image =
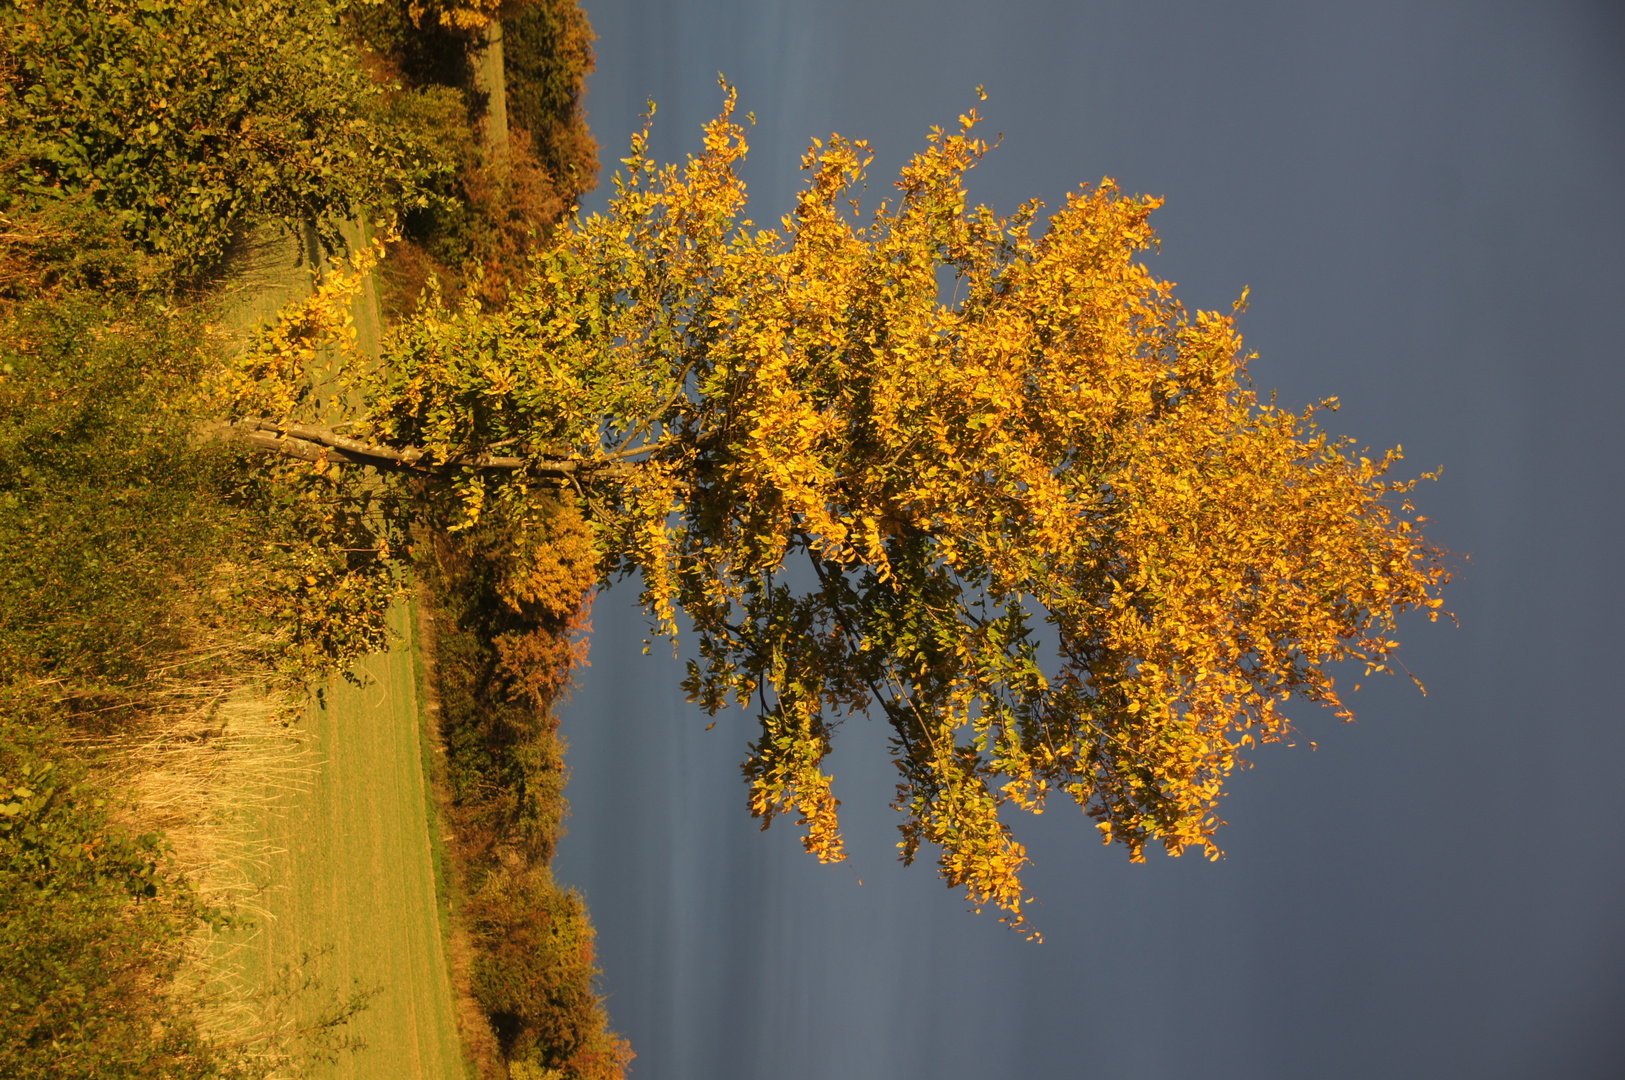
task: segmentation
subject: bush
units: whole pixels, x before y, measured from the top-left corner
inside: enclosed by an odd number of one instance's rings
[[[101,291],[122,295],[148,295],[162,290],[160,266],[123,237],[117,225],[87,197],[48,200],[29,208],[14,207],[10,217],[0,213],[0,302],[33,299],[63,291]],[[7,177],[0,173],[0,191],[4,191]]]
[[[516,874],[503,869],[492,873],[464,911],[478,947],[473,976],[474,995],[491,1018],[505,1057],[553,1071],[572,1080],[619,1080],[632,1056],[625,1040],[609,1031],[607,1014],[592,985],[595,976],[593,931],[578,893],[558,888],[545,867],[538,866]]]
[[[197,610],[192,583],[208,580],[242,539],[244,513],[227,498],[238,483],[235,456],[222,449],[194,450],[196,384],[206,375],[208,352],[198,323],[154,304],[75,294],[28,303],[0,320],[0,554],[9,570],[0,580],[0,682],[43,677],[86,689],[133,684],[184,647],[190,622],[209,613]]]
[[[430,143],[414,140],[374,118],[382,92],[350,57],[351,46],[336,24],[343,5],[308,0],[0,0],[0,159],[15,170],[0,210],[83,194],[115,221],[125,236],[165,258],[187,280],[215,267],[236,232],[253,220],[314,221],[330,244],[336,244],[338,223],[366,208],[384,210],[422,201],[440,163]]]
[[[576,0],[535,0],[503,24],[507,92],[510,126],[528,133],[536,162],[548,175],[561,207],[567,211],[583,193],[595,187],[599,172],[598,147],[587,127],[583,105],[586,78],[596,66],[592,46],[595,36]]]

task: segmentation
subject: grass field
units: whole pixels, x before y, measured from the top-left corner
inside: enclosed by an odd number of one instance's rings
[[[436,888],[436,854],[426,778],[424,730],[415,671],[415,618],[404,603],[391,613],[394,648],[357,664],[360,687],[335,678],[307,708],[300,728],[310,750],[304,781],[256,805],[246,829],[263,855],[251,868],[259,916],[254,931],[215,942],[215,960],[233,969],[249,994],[293,981],[312,985],[289,998],[289,1022],[305,1026],[334,1011],[334,1003],[356,989],[377,991],[367,1006],[337,1033],[366,1047],[310,1069],[307,1075],[349,1078],[462,1078],[464,1074],[444,947],[444,925]],[[237,338],[309,288],[312,247],[263,231],[246,241],[221,296],[221,322]],[[376,352],[380,329],[376,298],[370,282],[355,314],[362,346]],[[346,237],[353,246],[361,237],[353,228]]]
[[[313,765],[308,782],[258,812],[260,836],[267,853],[254,872],[260,891],[253,905],[261,911],[251,932],[217,943],[248,988],[262,990],[277,985],[310,984],[307,990],[286,997],[288,1022],[305,1027],[334,1012],[335,1004],[357,990],[376,991],[368,1006],[334,1033],[366,1046],[311,1069],[308,1075],[342,1078],[463,1078],[464,1072],[452,1005],[429,824],[410,609],[402,605],[391,620],[400,638],[391,652],[370,657],[357,666],[361,687],[334,678],[310,705],[302,723]]]

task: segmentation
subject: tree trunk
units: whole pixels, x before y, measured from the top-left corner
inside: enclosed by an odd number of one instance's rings
[[[509,135],[501,20],[493,18],[483,30],[477,32],[468,42],[473,76],[473,89],[485,99],[486,116],[482,131],[485,147],[492,161],[500,168],[507,162]]]

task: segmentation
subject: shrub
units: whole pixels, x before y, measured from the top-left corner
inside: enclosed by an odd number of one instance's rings
[[[382,91],[349,56],[350,45],[335,23],[343,5],[314,0],[2,0],[0,15],[0,162],[14,162],[15,174],[0,207],[83,194],[148,251],[163,255],[183,278],[192,279],[216,265],[236,232],[252,220],[314,221],[329,242],[336,244],[338,223],[362,210],[422,201],[440,163],[431,146],[377,121],[374,116]]]
[[[580,896],[573,890],[560,890],[545,867],[539,866],[516,873],[500,868],[469,901],[465,912],[479,949],[474,966],[473,987],[476,998],[491,1017],[504,1054],[510,1060],[556,1071],[570,1080],[619,1080],[631,1056],[626,1040],[607,1030],[607,1016],[591,985],[595,976],[593,932]]]
[[[184,646],[187,621],[199,616],[188,583],[210,579],[230,548],[239,547],[244,514],[226,498],[237,484],[233,455],[221,449],[198,451],[191,446],[197,416],[187,405],[207,369],[207,348],[198,323],[149,302],[124,302],[83,293],[27,303],[0,320],[0,554],[9,570],[0,580],[0,682],[39,677],[88,688],[133,684]]]
[[[436,535],[429,573],[439,611],[436,658],[453,814],[461,839],[493,864],[510,854],[528,863],[549,861],[562,834],[566,809],[564,751],[552,705],[568,683],[570,669],[585,660],[585,598],[597,574],[585,541],[585,527],[574,507],[562,501],[553,505],[553,517],[541,529],[524,580],[543,594],[512,595],[513,568],[495,554],[510,549],[511,527],[494,520],[466,533]]]

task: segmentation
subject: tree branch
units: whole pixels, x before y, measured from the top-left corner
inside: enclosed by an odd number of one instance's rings
[[[218,423],[205,430],[205,437],[223,438],[255,449],[309,461],[325,460],[331,463],[364,465],[387,471],[430,472],[466,468],[514,471],[525,470],[536,476],[561,480],[618,479],[631,475],[635,467],[622,462],[569,458],[531,458],[485,454],[463,454],[440,460],[421,448],[366,442],[342,435],[330,427],[279,422],[265,418],[246,418],[234,423]]]

